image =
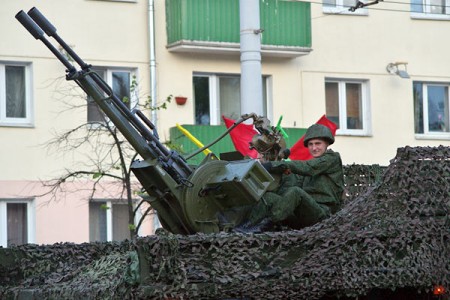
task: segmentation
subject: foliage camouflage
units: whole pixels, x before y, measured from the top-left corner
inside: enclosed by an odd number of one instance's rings
[[[264,299],[323,299],[364,296],[374,289],[394,289],[409,287],[421,292],[429,292],[433,285],[440,284],[449,289],[450,283],[450,147],[400,147],[389,167],[355,165],[345,166],[346,192],[344,208],[330,218],[309,228],[252,235],[233,233],[183,235],[172,235],[161,229],[156,235],[137,239],[135,243],[61,244],[49,246],[24,245],[3,250],[20,251],[15,259],[17,264],[8,268],[0,264],[0,298],[11,298],[30,289],[40,298],[94,298],[99,299],[128,298],[227,299],[231,298]],[[134,248],[138,251],[140,266],[140,274],[137,269]],[[140,275],[141,283],[137,284]]]
[[[129,240],[119,243],[85,243],[81,244],[65,243],[59,243],[51,245],[39,245],[27,244],[4,249],[0,248],[0,299],[112,299],[129,294],[129,282],[137,281],[135,277],[138,272],[131,273],[133,269],[137,270],[137,259],[133,244]]]
[[[369,165],[354,164],[350,165],[343,165],[344,172],[344,176],[345,188],[342,206],[344,206],[349,202],[355,199],[370,188],[374,186],[381,181],[381,177],[386,168],[385,166],[375,165]]]
[[[399,149],[395,158],[382,176],[380,166],[363,173],[356,173],[357,169],[368,170],[360,166],[350,166],[351,172],[347,169],[348,194],[359,195],[332,217],[314,226],[297,231],[271,232],[256,235],[228,234],[183,236],[161,235],[143,238],[137,241],[141,264],[141,277],[143,281],[141,291],[145,296],[198,298],[238,298],[247,297],[253,299],[319,299],[329,296],[355,297],[366,294],[372,289],[392,289],[410,286],[426,293],[435,283],[450,287],[450,223],[449,219],[450,203],[450,147],[426,148],[415,148],[407,147]],[[359,187],[368,185],[372,187],[364,193]],[[379,183],[374,185],[376,178],[380,178]]]

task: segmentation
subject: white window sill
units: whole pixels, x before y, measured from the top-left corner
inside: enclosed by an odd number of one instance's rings
[[[439,14],[415,13],[411,13],[411,19],[416,19],[431,20],[450,21],[450,15]]]
[[[361,16],[367,16],[368,14],[368,10],[363,8],[358,9],[353,12],[349,11],[349,8],[347,7],[323,7],[323,13],[328,14],[350,15]]]
[[[96,1],[111,2],[122,2],[135,3],[138,1],[136,0],[88,0],[91,1]]]
[[[107,127],[108,124],[104,123],[106,122],[92,121],[94,122],[89,121],[88,120],[86,126],[88,130],[102,130],[106,131],[108,130]],[[112,129],[114,126],[114,125],[111,121],[109,124],[109,125]]]
[[[365,137],[369,137],[373,136],[369,133],[364,131],[358,130],[359,131],[355,131],[345,130],[347,131],[339,130],[339,128],[336,132],[336,136],[358,136]]]
[[[0,127],[10,127],[27,128],[34,128],[34,124],[30,123],[16,123],[0,122]]]
[[[432,134],[428,133],[430,134],[415,134],[415,138],[419,140],[450,140],[450,133],[435,134],[437,133]]]

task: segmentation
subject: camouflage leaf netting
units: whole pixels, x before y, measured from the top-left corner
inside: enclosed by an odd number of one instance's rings
[[[81,244],[61,243],[50,245],[35,245],[29,244],[2,249],[1,256],[3,260],[0,264],[0,299],[114,299],[129,294],[129,283],[137,282],[137,257],[132,243],[128,241],[118,243],[85,243]]]
[[[372,187],[379,183],[380,183],[383,172],[386,170],[386,167],[378,165],[361,165],[354,164],[350,165],[343,165],[344,175],[345,189],[344,193],[343,206],[344,206]]]
[[[137,243],[142,269],[143,283],[139,292],[148,297],[171,297],[187,299],[236,298],[261,299],[317,299],[342,296],[353,297],[364,295],[373,289],[393,289],[411,286],[420,291],[427,292],[436,284],[450,287],[450,147],[426,148],[399,148],[397,155],[381,178],[381,182],[346,205],[343,210],[324,222],[300,231],[275,232],[256,235],[228,234],[183,236],[161,235],[140,239]]]
[[[270,232],[254,235],[231,233],[183,236],[170,234],[162,230],[156,235],[138,239],[134,244],[128,241],[122,243],[58,244],[45,246],[27,245],[5,249],[10,258],[10,263],[0,263],[0,299],[12,299],[31,295],[32,299],[271,299],[329,299],[361,297],[376,289],[396,289],[408,287],[421,292],[428,292],[436,283],[450,289],[450,147],[422,148],[400,148],[389,167],[354,165],[344,167],[346,186],[345,206],[340,212],[319,224],[299,231]]]

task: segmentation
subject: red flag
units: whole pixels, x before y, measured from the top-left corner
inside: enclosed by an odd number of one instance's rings
[[[253,158],[258,158],[258,153],[255,149],[249,150],[249,143],[257,132],[252,125],[248,124],[240,123],[230,132],[230,136],[234,145],[236,150],[242,154],[243,156],[247,156]],[[225,116],[222,116],[223,119],[227,128],[230,128],[235,122],[234,120],[226,118]]]
[[[308,148],[304,146],[304,136],[302,136],[290,149],[291,153],[289,157],[292,160],[308,160],[313,158],[311,154],[309,152]],[[330,129],[333,136],[335,136],[336,131],[337,129],[337,125],[327,118],[325,114],[315,123],[317,124],[321,124],[326,126]]]

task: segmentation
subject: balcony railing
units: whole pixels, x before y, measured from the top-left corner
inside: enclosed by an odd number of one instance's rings
[[[181,125],[202,143],[206,145],[214,141],[228,129],[223,125],[210,126],[202,125]],[[170,147],[175,150],[185,157],[198,150],[199,148],[176,127],[172,127],[170,130]],[[236,151],[231,139],[229,135],[227,135],[217,143],[209,149],[219,158],[221,153]],[[285,140],[288,148],[292,147],[305,133],[307,129],[297,128],[284,128],[289,137]],[[190,163],[196,165],[200,163],[205,157],[204,153],[200,153],[187,161]]]
[[[239,11],[239,0],[166,0],[167,49],[174,52],[199,52],[222,53],[239,53],[240,30]],[[297,1],[283,0],[260,0],[260,20],[262,32],[261,39],[261,51],[263,55],[293,57],[308,54],[311,50],[311,24],[310,3]]]

